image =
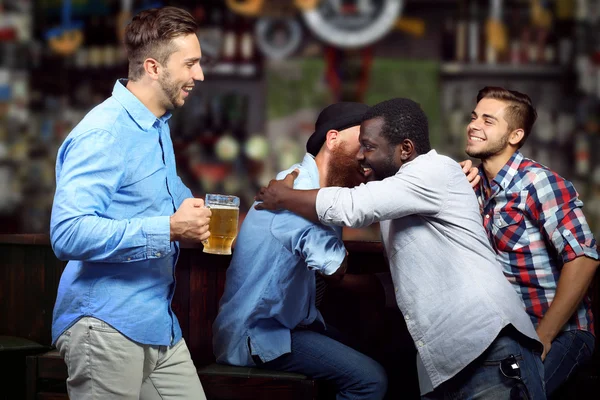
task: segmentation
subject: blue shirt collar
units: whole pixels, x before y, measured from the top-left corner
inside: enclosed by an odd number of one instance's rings
[[[167,122],[171,116],[171,113],[167,111],[162,117],[158,118],[130,91],[126,87],[128,80],[126,79],[120,79],[116,81],[113,90],[112,95],[125,109],[131,117],[142,130],[147,131],[154,125],[157,120],[163,123]]]
[[[319,171],[315,159],[313,155],[309,153],[307,153],[304,158],[301,164],[301,167],[306,170],[310,184],[314,189],[320,188],[319,177]]]

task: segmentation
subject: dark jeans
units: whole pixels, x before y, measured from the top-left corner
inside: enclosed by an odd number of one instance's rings
[[[374,400],[383,399],[387,388],[387,376],[382,366],[374,360],[328,336],[328,330],[321,333],[308,329],[296,329],[291,332],[291,352],[283,355],[274,360],[264,363],[254,356],[257,367],[262,368],[300,373],[316,379],[326,380],[334,384],[337,390],[337,399],[369,399]]]
[[[432,392],[425,395],[422,399],[471,399],[502,400],[525,399],[542,400],[546,399],[543,376],[544,370],[540,352],[532,350],[532,341],[515,331],[511,326],[504,329],[484,353],[457,375],[441,385]]]
[[[550,350],[544,362],[546,388],[546,392],[549,397],[575,372],[580,365],[590,359],[594,350],[595,337],[590,332],[578,330],[566,331],[558,335],[552,343]]]

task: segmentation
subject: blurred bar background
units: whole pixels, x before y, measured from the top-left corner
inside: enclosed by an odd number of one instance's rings
[[[333,102],[343,100],[373,104],[392,97],[406,97],[419,101],[429,117],[432,143],[437,150],[459,161],[465,159],[466,127],[480,87],[496,85],[529,93],[538,111],[538,121],[522,152],[574,182],[585,204],[584,211],[597,238],[600,234],[600,122],[600,0],[216,0],[208,1],[94,0],[0,0],[0,233],[47,233],[54,190],[54,163],[59,144],[89,110],[109,96],[116,79],[127,77],[127,62],[121,43],[123,28],[131,16],[144,9],[168,5],[179,6],[190,11],[198,21],[206,80],[198,85],[181,109],[175,111],[170,124],[180,176],[198,197],[208,193],[237,194],[241,199],[241,219],[252,203],[254,194],[280,171],[301,160],[319,110]],[[377,226],[359,230],[345,230],[347,240],[380,240]],[[67,36],[58,36],[56,29],[70,31]]]

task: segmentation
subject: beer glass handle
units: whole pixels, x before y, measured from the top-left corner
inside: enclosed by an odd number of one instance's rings
[[[200,242],[205,246],[208,245],[208,239],[205,239]],[[210,205],[206,204],[206,201],[204,207],[209,208],[210,210]]]

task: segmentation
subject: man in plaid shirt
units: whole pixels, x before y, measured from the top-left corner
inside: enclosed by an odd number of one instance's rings
[[[466,152],[470,157],[482,159],[478,176],[474,182],[486,230],[507,278],[521,296],[544,347],[541,357],[544,362],[546,390],[549,397],[568,378],[577,367],[590,358],[594,348],[594,322],[588,290],[599,263],[595,240],[582,211],[583,204],[572,184],[546,167],[524,157],[519,151],[530,132],[537,115],[528,96],[517,92],[495,87],[486,87],[479,92],[476,107],[471,116],[471,121],[467,128],[468,140]]]

